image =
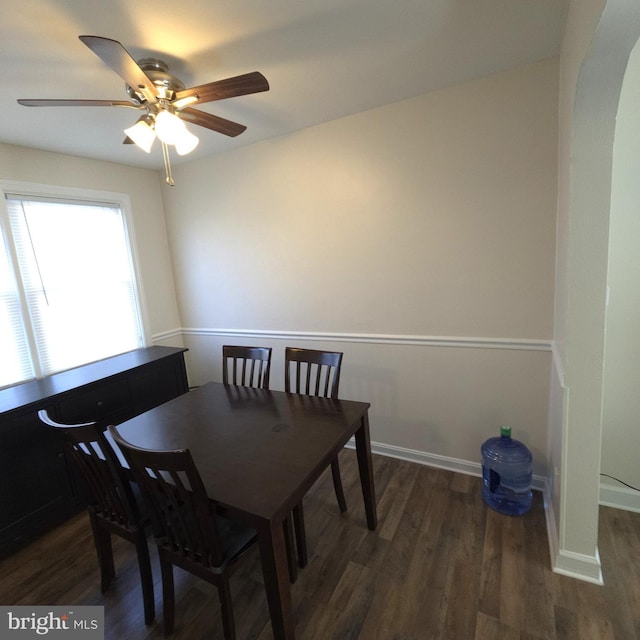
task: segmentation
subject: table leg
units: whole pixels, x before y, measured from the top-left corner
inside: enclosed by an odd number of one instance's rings
[[[270,521],[257,528],[259,549],[273,633],[274,640],[294,640],[295,634],[289,576],[288,557],[284,533],[283,522],[277,522]]]
[[[369,429],[368,412],[365,412],[361,419],[361,425],[355,434],[356,448],[359,471],[366,515],[368,528],[375,531],[377,524],[377,517],[373,470]]]
[[[293,516],[291,514],[284,520],[283,527],[285,538],[285,544],[287,549],[289,573],[289,576],[291,584],[295,583],[297,579],[297,568],[298,568],[295,550],[296,545],[295,541],[294,532]]]
[[[304,520],[304,514],[303,503],[302,501],[293,509],[293,516],[297,550],[299,567],[303,568],[307,566],[308,561],[308,557],[306,537],[306,532]]]

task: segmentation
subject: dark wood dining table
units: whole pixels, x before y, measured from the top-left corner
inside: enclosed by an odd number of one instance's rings
[[[119,425],[118,429],[123,438],[137,446],[155,450],[190,449],[210,498],[227,514],[248,524],[256,529],[274,640],[291,640],[296,638],[283,522],[346,443],[354,436],[367,525],[373,531],[377,525],[377,519],[368,416],[369,403],[316,397],[212,383],[204,385]]]

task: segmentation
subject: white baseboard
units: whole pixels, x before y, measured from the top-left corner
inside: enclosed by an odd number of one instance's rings
[[[617,487],[606,484],[601,484],[600,487],[599,505],[635,512],[640,512],[640,492],[626,487]]]
[[[555,557],[553,564],[553,572],[562,575],[588,582],[601,586],[605,584],[604,583],[599,555],[597,551],[594,557],[561,550]]]
[[[474,462],[411,449],[375,442],[371,442],[372,453],[417,463],[423,465],[478,477],[482,477],[482,466],[480,462]],[[534,475],[532,479],[532,489],[542,491],[544,487],[544,478],[541,476]],[[346,445],[351,448],[355,448],[355,443],[352,438]]]
[[[598,549],[596,549],[595,557],[559,549],[559,535],[553,509],[549,508],[550,500],[547,489],[543,493],[544,498],[545,516],[552,572],[602,586],[604,583]]]

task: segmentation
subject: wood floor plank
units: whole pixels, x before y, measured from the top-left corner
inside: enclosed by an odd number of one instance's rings
[[[640,514],[601,507],[599,543],[605,586],[598,586],[551,572],[542,496],[535,491],[532,511],[521,517],[502,516],[486,507],[481,499],[481,479],[374,455],[374,465],[380,525],[375,532],[367,529],[354,450],[340,452],[341,471],[349,509],[342,515],[338,508],[329,471],[322,475],[304,500],[310,562],[291,589],[298,640],[640,640]],[[144,625],[138,569],[132,544],[113,538],[117,576],[107,594],[100,594],[99,571],[87,516],[83,512],[0,563],[0,604],[104,604],[107,624],[105,640],[159,640],[163,637],[160,577],[155,548],[151,545],[156,603],[156,622],[148,628]],[[218,599],[214,587],[176,569],[176,630],[172,640],[222,639]],[[254,549],[231,579],[238,640],[273,640],[258,553]]]
[[[521,640],[520,630],[508,627],[502,623],[498,618],[479,612],[476,621],[474,640]]]
[[[542,497],[538,494],[537,499],[533,501],[532,509],[526,522],[526,535],[523,542],[523,553],[527,559],[524,569],[526,573],[526,594],[527,604],[525,612],[524,627],[532,636],[544,639],[553,637],[555,628],[553,589],[554,574],[549,571],[550,559],[546,525],[544,519],[544,507]]]
[[[423,469],[420,475],[423,490],[431,493],[418,539],[415,546],[411,564],[405,583],[407,601],[403,609],[408,613],[402,616],[403,624],[408,628],[410,637],[421,638],[442,638],[442,629],[447,625],[447,615],[449,611],[449,597],[458,595],[451,592],[451,581],[458,557],[460,533],[465,524],[455,515],[463,509],[460,494],[450,493],[448,489],[454,474],[444,476],[430,469]],[[434,486],[438,487],[436,491],[432,491]]]
[[[398,630],[398,612],[403,596],[401,583],[388,577],[382,573],[373,578],[373,595],[371,603],[363,622],[358,638],[385,638],[392,639]]]
[[[503,531],[502,522],[498,514],[488,509],[486,516],[484,535],[484,542],[482,556],[478,610],[487,617],[487,622],[500,619],[500,597],[502,566],[502,537]]]
[[[406,504],[412,491],[415,480],[418,474],[417,466],[401,460],[397,466],[397,470],[390,479],[383,494],[378,500],[377,506],[378,514],[378,537],[387,540],[393,539],[405,511]]]
[[[527,588],[525,569],[526,558],[523,553],[522,539],[526,530],[525,523],[526,516],[519,518],[505,516],[501,518],[503,528],[502,567],[500,590],[500,621],[506,625],[515,628],[523,628],[526,614],[527,601],[523,598],[514,598],[510,596],[515,593],[525,593]]]
[[[632,550],[640,547],[640,527],[638,523],[640,514],[603,507],[602,512],[606,517],[601,518],[599,536],[601,549],[608,549],[608,553],[602,554],[602,567],[605,583],[610,585],[610,594],[606,601],[616,636],[633,640],[640,640],[640,563],[636,562]],[[625,614],[631,610],[631,617]],[[619,574],[624,571],[624,578]]]

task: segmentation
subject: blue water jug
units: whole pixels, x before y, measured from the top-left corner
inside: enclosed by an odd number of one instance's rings
[[[532,455],[530,451],[523,443],[511,438],[511,428],[507,426],[501,426],[500,437],[489,438],[481,447],[483,479],[482,495],[486,504],[493,509],[501,513],[509,515],[522,515],[530,510],[532,502],[531,480],[532,476]]]

